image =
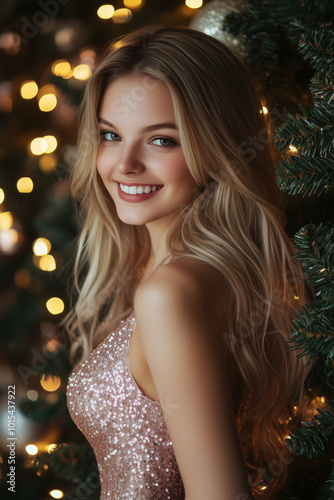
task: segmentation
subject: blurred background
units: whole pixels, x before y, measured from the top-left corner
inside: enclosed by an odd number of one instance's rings
[[[109,4],[94,0],[2,0],[0,6],[0,274],[0,431],[1,499],[43,500],[58,499],[99,499],[99,480],[93,452],[68,415],[65,398],[67,379],[71,369],[68,357],[69,340],[58,325],[69,309],[68,292],[77,232],[76,207],[70,196],[66,175],[75,155],[75,143],[78,121],[78,108],[86,83],[109,42],[114,38],[144,25],[156,23],[190,26],[222,39],[244,59],[248,42],[245,33],[230,33],[222,28],[226,16],[243,10],[247,4],[241,0],[230,1],[172,0],[116,0]],[[314,70],[283,38],[278,42],[284,56],[275,59],[272,68],[265,64],[252,65],[262,81],[263,107],[259,112],[270,115],[272,128],[276,128],[287,119],[287,111],[295,113],[300,105],[311,106],[312,98],[308,85]],[[327,198],[306,200],[297,193],[293,196],[287,193],[288,234],[293,235],[305,221],[318,223],[327,218],[331,204]],[[313,398],[315,411],[325,403],[324,393],[317,391]],[[288,493],[280,498],[313,498],[308,485],[308,493]],[[305,480],[306,474],[299,465],[299,482]],[[293,155],[298,150],[290,143],[289,154]],[[10,492],[10,480],[14,480],[15,488]],[[321,473],[314,467],[314,479]],[[270,45],[266,55],[275,53]]]

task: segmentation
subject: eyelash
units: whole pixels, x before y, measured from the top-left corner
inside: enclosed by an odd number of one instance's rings
[[[178,144],[176,141],[168,137],[164,136],[158,136],[151,139],[151,143],[157,140],[162,140],[169,141],[170,145],[161,145],[157,147],[169,148],[174,146]],[[119,135],[113,132],[106,130],[101,130],[100,133],[100,141],[115,142],[119,142],[119,139],[106,139],[106,136],[109,134],[120,137]]]

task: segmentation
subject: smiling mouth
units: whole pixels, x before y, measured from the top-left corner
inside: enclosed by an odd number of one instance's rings
[[[119,183],[121,191],[127,194],[133,195],[146,194],[157,191],[163,187],[163,185],[147,186],[143,185],[137,186],[134,185],[130,186]]]

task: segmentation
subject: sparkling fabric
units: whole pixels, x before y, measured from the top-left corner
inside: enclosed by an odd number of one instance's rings
[[[84,361],[74,368],[69,378],[66,392],[68,409],[74,422],[85,436],[94,451],[100,474],[101,492],[100,500],[112,499],[117,500],[125,499],[130,500],[184,500],[185,496],[183,483],[177,464],[171,440],[167,428],[160,401],[154,401],[142,393],[131,374],[128,361],[129,342],[135,325],[134,312],[100,343]]]

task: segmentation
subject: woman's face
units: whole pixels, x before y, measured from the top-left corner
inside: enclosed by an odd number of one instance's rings
[[[176,125],[172,97],[166,85],[145,75],[131,74],[120,78],[109,85],[104,93],[99,114],[100,144],[97,159],[97,169],[106,188],[113,200],[119,217],[124,223],[138,225],[148,224],[158,221],[169,226],[178,212],[195,195],[195,183],[188,169],[180,143],[179,134]]]

